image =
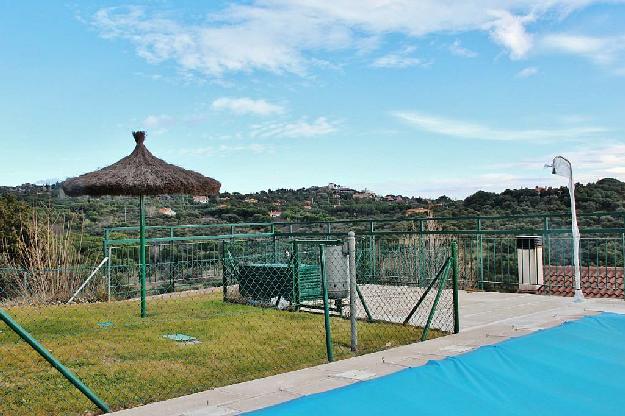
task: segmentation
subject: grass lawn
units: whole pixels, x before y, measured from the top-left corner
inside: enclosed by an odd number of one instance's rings
[[[81,305],[8,308],[8,312],[115,410],[126,408],[310,366],[326,362],[323,315],[302,312],[288,312],[222,302],[220,292],[193,296],[162,299],[148,299],[149,317],[142,319],[138,317],[138,303],[133,301]],[[98,413],[96,408],[4,324],[0,322],[0,416],[37,415],[64,415]],[[359,322],[360,354],[418,341],[422,332],[419,328],[394,324]],[[344,359],[353,355],[349,350],[349,320],[332,318],[335,358]],[[162,338],[164,334],[183,333],[197,338],[201,342],[194,344],[184,344]],[[98,326],[103,322],[112,322],[111,327]],[[430,332],[432,338],[441,334],[435,330]]]

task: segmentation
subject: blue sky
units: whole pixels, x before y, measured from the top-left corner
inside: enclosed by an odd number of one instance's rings
[[[453,1],[317,0],[221,2],[171,1],[135,2],[0,2],[0,185],[12,185],[77,175],[112,163],[132,151],[131,130],[145,129],[148,133],[147,145],[156,156],[221,180],[224,190],[241,192],[337,183],[387,194],[463,197],[479,189],[498,191],[522,186],[561,185],[562,179],[553,177],[542,166],[558,153],[572,159],[577,181],[585,182],[604,177],[625,178],[625,3],[584,0],[554,1]]]

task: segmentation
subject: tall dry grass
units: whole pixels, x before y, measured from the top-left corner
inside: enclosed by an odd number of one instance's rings
[[[50,303],[66,302],[82,283],[91,270],[91,266],[83,253],[84,220],[76,227],[72,220],[48,209],[33,209],[17,243],[16,255],[5,260],[7,266],[0,271],[2,275],[0,282],[4,289],[4,300],[13,303],[45,304]]]

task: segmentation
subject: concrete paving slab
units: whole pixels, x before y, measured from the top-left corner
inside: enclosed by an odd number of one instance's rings
[[[327,376],[312,382],[288,388],[287,391],[298,395],[308,395],[322,392],[336,388],[346,386],[359,381],[354,379],[346,377],[335,377]],[[374,373],[371,377],[375,377]]]
[[[207,406],[209,407],[196,409],[192,411],[181,413],[180,416],[226,416],[235,415],[239,413],[237,410],[224,407],[216,406]]]
[[[345,378],[350,379],[356,381],[361,381],[369,379],[375,377],[376,373],[370,371],[356,370],[350,370],[340,373],[334,374],[334,377],[341,378]]]
[[[234,402],[227,405],[227,408],[235,410],[239,412],[245,412],[270,406],[300,397],[302,395],[287,391],[276,391],[271,393],[240,400]]]

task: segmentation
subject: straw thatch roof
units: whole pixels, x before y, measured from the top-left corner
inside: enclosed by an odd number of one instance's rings
[[[146,196],[150,195],[173,194],[213,195],[218,193],[221,186],[220,182],[196,172],[184,169],[166,162],[154,156],[144,145],[145,131],[132,132],[136,142],[135,149],[130,155],[111,165],[102,169],[66,180],[62,186],[65,193],[72,196],[88,195],[92,196],[111,195]]]

